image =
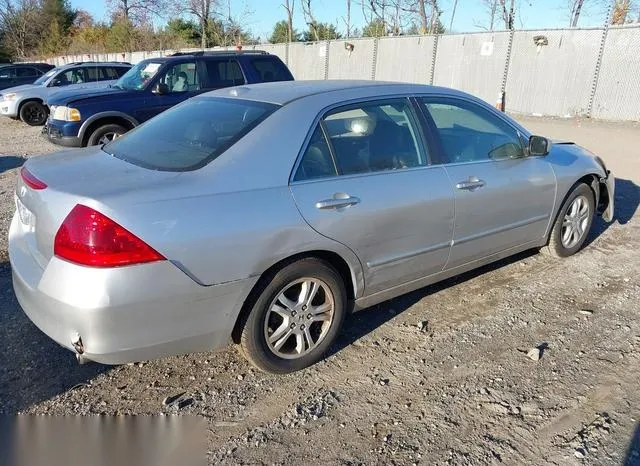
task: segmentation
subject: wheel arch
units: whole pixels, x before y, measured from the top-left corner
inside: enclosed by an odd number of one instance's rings
[[[591,190],[593,194],[597,212],[601,212],[598,207],[601,200],[601,192],[604,182],[600,182],[601,175],[595,173],[588,173],[581,177],[572,184],[569,187],[563,195],[561,202],[557,203],[551,220],[549,223],[545,236],[545,244],[549,243],[550,236],[559,214],[567,199],[576,187],[580,184],[586,184]]]
[[[263,272],[247,296],[243,303],[233,328],[231,337],[233,342],[239,344],[244,323],[255,301],[268,280],[279,270],[288,265],[303,259],[312,258],[319,259],[327,263],[336,270],[342,279],[346,290],[349,303],[347,312],[350,312],[352,308],[359,289],[356,272],[342,256],[334,251],[324,250],[311,250],[289,256],[276,262]]]
[[[49,108],[41,97],[29,97],[22,100],[18,103],[17,110],[17,111],[18,118],[22,109],[25,104],[31,102],[36,102],[42,104],[45,108],[48,114]]]
[[[110,124],[117,124],[122,126],[129,131],[139,125],[139,122],[127,114],[120,112],[107,112],[103,113],[97,114],[89,118],[81,127],[78,135],[82,142],[82,146],[86,146],[91,135],[98,127]]]

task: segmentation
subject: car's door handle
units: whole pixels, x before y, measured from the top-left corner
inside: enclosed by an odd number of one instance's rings
[[[332,209],[337,209],[352,206],[357,204],[361,201],[359,198],[339,193],[332,198],[319,201],[315,205],[317,209],[323,209],[321,210]]]
[[[468,180],[461,181],[456,184],[456,188],[460,190],[469,190],[471,191],[483,187],[486,183],[482,180],[475,177],[469,177]]]

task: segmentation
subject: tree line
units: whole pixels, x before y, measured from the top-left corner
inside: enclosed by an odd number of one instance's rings
[[[444,33],[446,29],[441,20],[443,12],[440,0],[343,0],[343,15],[333,23],[317,21],[316,11],[319,7],[316,0],[282,0],[283,19],[275,24],[269,36],[264,38],[254,36],[249,25],[254,12],[245,7],[239,11],[231,0],[104,0],[108,16],[107,20],[97,21],[87,11],[72,8],[68,0],[0,0],[0,58],[22,59],[67,54],[96,53],[202,47],[245,45],[266,41],[274,43],[301,41],[315,41],[345,38]],[[640,11],[636,20],[633,16],[638,7],[634,2],[639,0],[559,0],[567,13],[568,26],[576,27],[581,14],[588,8],[606,8],[609,20],[614,25],[640,20]],[[521,21],[518,0],[472,0],[482,3],[487,17],[474,21],[476,27],[484,30],[515,29]],[[450,5],[448,30],[452,30],[458,7],[458,0],[453,0]],[[300,12],[305,24],[295,24],[296,12]],[[352,20],[357,9],[360,13],[361,25]]]

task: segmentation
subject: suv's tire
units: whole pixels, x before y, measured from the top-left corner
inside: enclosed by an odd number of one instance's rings
[[[46,106],[39,102],[35,101],[30,101],[25,103],[20,107],[19,116],[22,121],[27,124],[31,126],[40,126],[44,125],[47,119],[48,115],[48,111]]]
[[[558,214],[550,234],[548,244],[541,251],[557,257],[566,257],[575,254],[583,245],[587,237],[592,224],[595,211],[595,201],[593,192],[590,187],[583,183],[580,183],[575,186],[564,202]]]
[[[321,359],[337,336],[346,314],[347,300],[345,285],[339,273],[324,261],[314,258],[307,258],[289,264],[263,279],[256,292],[252,293],[255,300],[250,303],[251,309],[241,324],[240,347],[245,357],[260,370],[270,373],[280,374],[296,371],[312,365]]]
[[[120,136],[126,133],[127,129],[120,125],[116,124],[109,124],[102,126],[95,129],[88,139],[87,146],[101,145],[111,141],[115,138]]]

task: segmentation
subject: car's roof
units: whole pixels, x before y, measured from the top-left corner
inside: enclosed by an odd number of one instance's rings
[[[87,62],[79,62],[71,63],[63,65],[56,67],[59,69],[65,69],[70,67],[83,66],[105,66],[103,65],[112,66],[126,66],[131,67],[131,63],[115,62],[97,62],[89,61]]]
[[[290,81],[263,83],[254,84],[222,89],[210,92],[204,95],[232,97],[272,103],[280,105],[284,105],[292,101],[318,94],[353,89],[370,90],[373,96],[379,93],[390,94],[423,94],[434,93],[456,95],[465,95],[464,93],[451,89],[426,85],[394,82],[358,80],[329,80],[307,81]]]

